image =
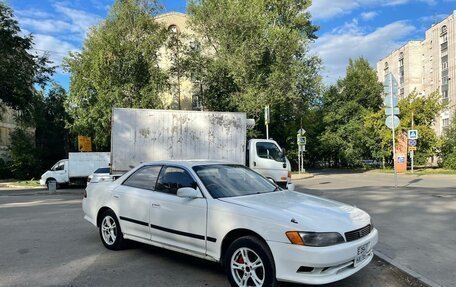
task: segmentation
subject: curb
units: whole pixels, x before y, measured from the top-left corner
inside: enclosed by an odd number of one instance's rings
[[[400,263],[377,250],[374,250],[374,254],[383,260],[399,269],[408,275],[419,280],[423,283],[431,287],[443,287],[445,286],[441,285],[430,279],[425,277],[422,275],[416,272],[401,264]]]
[[[305,174],[300,174],[302,175],[296,174],[292,174],[291,180],[293,181],[306,179],[313,178],[314,176],[314,174],[307,173]]]

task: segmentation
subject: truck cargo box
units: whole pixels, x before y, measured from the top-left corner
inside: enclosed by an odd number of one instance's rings
[[[87,177],[93,173],[97,169],[101,167],[108,167],[110,162],[110,152],[76,152],[74,153],[69,153],[68,167],[69,177],[72,178],[78,178]]]
[[[245,164],[246,140],[246,113],[210,112],[165,110],[128,109],[113,109],[111,144],[111,153],[112,173],[127,171],[141,163],[159,160],[178,160],[199,159],[222,160],[241,164]]]

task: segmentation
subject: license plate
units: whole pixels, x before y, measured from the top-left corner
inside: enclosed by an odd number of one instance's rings
[[[366,260],[370,253],[369,250],[369,243],[367,243],[360,246],[358,247],[357,252],[354,263],[354,267],[355,267],[365,260]]]

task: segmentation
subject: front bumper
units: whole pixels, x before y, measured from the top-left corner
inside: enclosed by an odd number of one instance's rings
[[[43,186],[46,185],[46,180],[44,179],[40,179],[39,183],[41,183],[39,184]]]
[[[346,278],[357,272],[370,263],[373,257],[373,247],[378,243],[378,231],[374,228],[373,231],[366,237],[354,241],[327,247],[309,247],[278,242],[269,241],[267,242],[272,252],[275,263],[277,280],[282,281],[296,283],[313,284],[317,285],[331,283]],[[355,267],[354,262],[359,247],[369,242],[367,254],[367,258]],[[299,271],[300,267],[306,267]]]

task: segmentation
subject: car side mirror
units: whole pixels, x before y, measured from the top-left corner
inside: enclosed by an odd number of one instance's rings
[[[286,149],[284,148],[282,148],[282,158],[284,163],[286,164]]]
[[[177,196],[183,198],[188,198],[192,199],[197,198],[201,198],[202,196],[200,192],[200,191],[190,187],[182,187],[177,190]]]

